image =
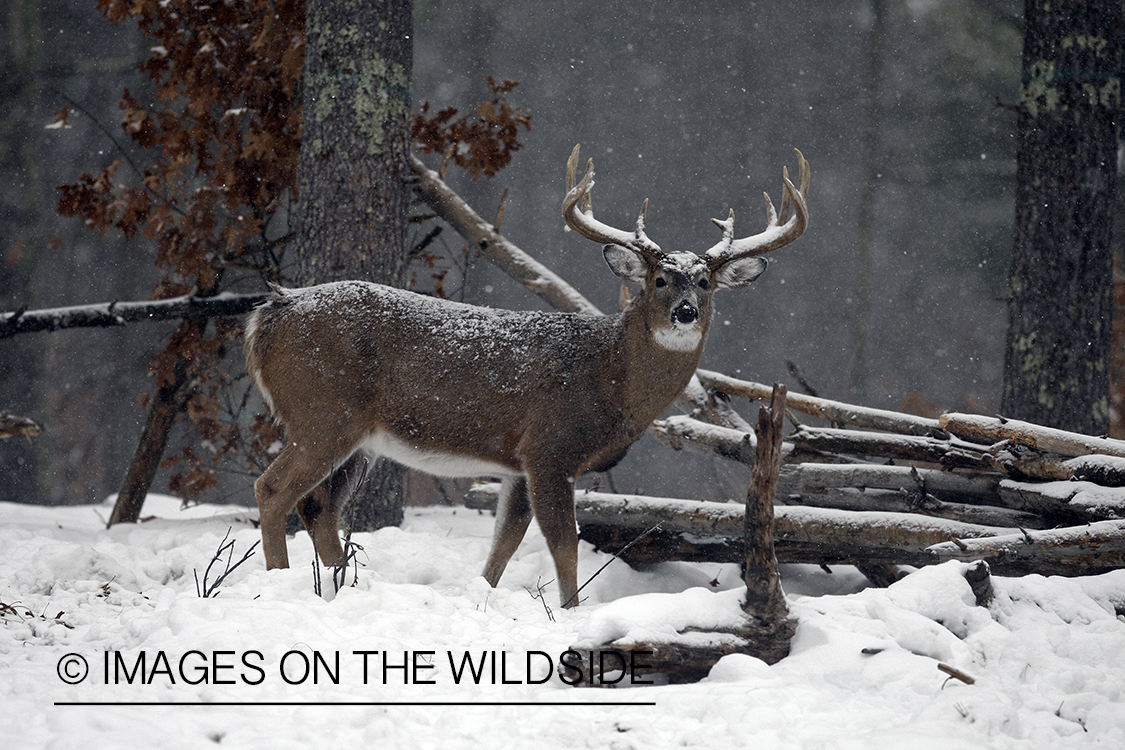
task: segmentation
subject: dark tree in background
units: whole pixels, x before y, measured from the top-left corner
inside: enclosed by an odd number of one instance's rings
[[[1109,368],[1112,313],[1112,265],[1111,232],[1116,180],[1118,131],[1121,101],[1122,4],[1117,0],[1046,3],[1030,0],[1025,5],[1025,37],[1019,107],[1015,238],[1010,279],[1009,318],[1003,386],[1003,413],[1007,416],[1091,434],[1106,434],[1109,426]]]
[[[37,239],[31,228],[39,219],[41,208],[38,202],[38,155],[30,142],[21,137],[21,132],[30,128],[35,119],[36,89],[36,69],[41,63],[39,45],[35,44],[38,33],[38,4],[27,0],[12,0],[0,13],[0,171],[0,248],[0,309],[14,309],[24,302],[19,296],[30,284]],[[14,409],[33,403],[34,384],[40,372],[42,355],[32,342],[9,342],[0,358],[0,391],[7,395],[0,402],[0,408]],[[24,495],[35,496],[37,453],[31,442],[19,441],[16,445],[0,453],[0,476],[6,477],[0,493],[0,500],[13,501]]]
[[[401,287],[408,258],[407,231],[410,202],[410,87],[412,71],[412,0],[392,0],[379,4],[358,3],[353,0],[308,0],[306,20],[306,56],[303,86],[303,126],[298,171],[299,196],[296,211],[298,268],[293,276],[302,285],[357,278]],[[362,531],[400,523],[402,517],[404,469],[383,459],[374,468],[349,513],[351,530]]]

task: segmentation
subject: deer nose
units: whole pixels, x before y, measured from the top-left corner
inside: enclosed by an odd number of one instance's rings
[[[684,300],[672,310],[672,322],[684,325],[689,325],[695,322],[699,316],[698,310],[688,302]]]

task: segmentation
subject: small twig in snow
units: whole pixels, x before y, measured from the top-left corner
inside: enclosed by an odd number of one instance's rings
[[[549,585],[550,581],[546,584],[543,583],[541,577],[537,581],[535,592],[530,589],[526,589],[533,599],[539,599],[543,604],[546,614],[551,622],[555,621],[552,610],[547,603],[544,591],[545,585]]]
[[[214,556],[205,571],[201,588],[197,571],[193,569],[198,597],[205,598],[211,597],[230,574],[251,557],[260,540],[254,542],[238,562],[232,564],[235,541],[232,539],[228,541],[232,529],[229,527]],[[228,554],[224,570],[213,583],[207,584],[212,568],[215,563],[220,561],[224,552]]]
[[[564,608],[570,605],[572,601],[579,604],[581,600],[577,600],[578,594],[591,582],[611,563],[646,536],[661,527],[662,523],[657,524],[641,533],[616,553],[579,587],[571,597],[563,604]]]

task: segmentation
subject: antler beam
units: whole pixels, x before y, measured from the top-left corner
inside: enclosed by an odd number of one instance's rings
[[[734,258],[762,255],[777,249],[795,240],[802,235],[808,225],[808,211],[806,202],[811,176],[809,165],[799,150],[793,149],[798,157],[799,171],[799,189],[790,181],[787,167],[783,171],[783,195],[780,215],[776,212],[768,193],[764,194],[767,213],[767,227],[762,233],[739,239],[734,238],[734,213],[732,208],[726,220],[711,219],[723,232],[722,239],[705,253],[704,257],[710,267],[715,268]],[[789,216],[790,207],[794,215]]]
[[[567,226],[588,239],[604,244],[615,244],[635,249],[654,261],[664,257],[665,253],[644,233],[647,213],[647,198],[642,206],[634,232],[629,232],[614,228],[595,219],[592,210],[591,190],[594,184],[594,168],[592,158],[588,161],[582,181],[576,181],[576,174],[580,153],[580,143],[574,147],[567,163],[566,185],[567,192],[563,202],[562,211]]]

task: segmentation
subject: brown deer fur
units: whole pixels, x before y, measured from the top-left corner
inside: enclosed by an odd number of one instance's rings
[[[255,484],[267,568],[288,567],[284,516],[296,505],[326,565],[338,564],[345,557],[337,532],[339,511],[360,477],[363,456],[383,455],[415,469],[442,476],[499,476],[506,487],[484,576],[495,587],[534,514],[554,559],[563,606],[571,606],[577,587],[577,543],[572,484],[582,473],[609,469],[686,387],[698,364],[712,316],[713,291],[746,285],[764,270],[759,243],[730,252],[733,218],[721,223],[725,240],[702,257],[689,253],[665,253],[644,236],[642,218],[635,233],[622,233],[595,222],[589,209],[592,164],[580,186],[574,187],[575,150],[568,173],[567,223],[579,232],[607,244],[603,254],[615,274],[642,287],[622,313],[609,317],[486,309],[359,281],[348,281],[277,292],[251,315],[247,325],[245,351],[248,370],[287,434],[287,444]],[[788,242],[804,230],[807,168],[802,159],[801,191],[787,181],[782,220],[770,211],[770,228],[761,235],[774,249],[778,227],[789,231]],[[790,201],[795,205],[794,219],[782,226]]]

